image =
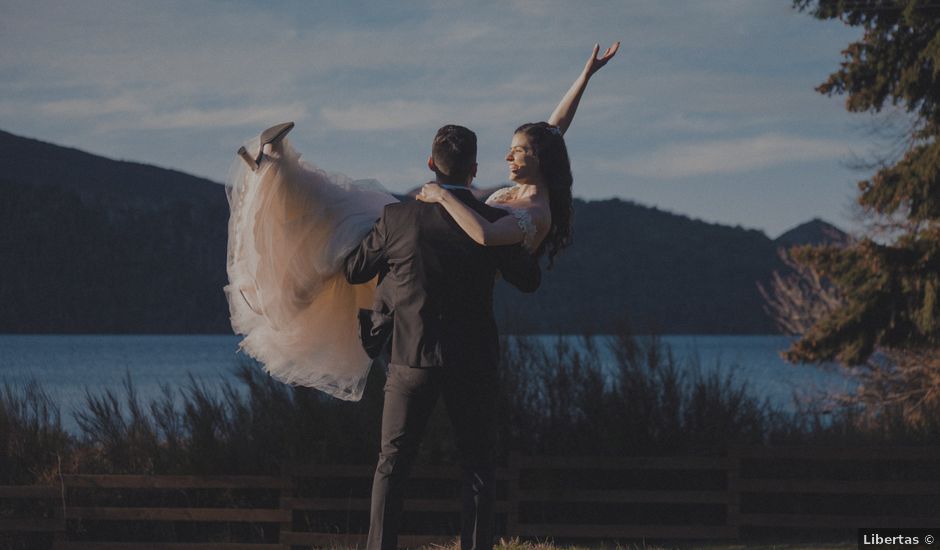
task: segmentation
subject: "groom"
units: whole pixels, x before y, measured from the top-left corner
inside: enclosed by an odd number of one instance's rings
[[[537,261],[518,246],[482,247],[471,240],[440,205],[416,201],[387,205],[373,229],[346,260],[346,276],[350,283],[365,283],[381,272],[384,276],[377,290],[375,310],[389,312],[393,319],[391,351],[382,418],[381,449],[373,483],[370,526],[367,549],[396,549],[403,506],[404,486],[435,403],[442,396],[454,430],[463,475],[462,486],[463,511],[461,537],[461,549],[492,549],[493,527],[493,449],[495,445],[498,338],[492,307],[494,279],[497,273],[522,291],[533,292],[541,281]],[[467,128],[450,124],[437,131],[428,163],[438,182],[491,222],[508,213],[479,202],[467,188],[476,174],[476,135]]]

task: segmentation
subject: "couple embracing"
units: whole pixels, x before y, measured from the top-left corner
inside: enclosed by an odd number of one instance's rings
[[[228,269],[230,282],[226,287],[234,330],[244,336],[241,346],[274,376],[289,383],[311,386],[343,399],[360,399],[371,358],[382,351],[388,359],[379,460],[373,483],[368,548],[395,549],[402,512],[404,485],[434,405],[442,397],[454,429],[463,474],[461,548],[491,548],[493,535],[493,456],[496,428],[498,337],[491,303],[496,274],[526,293],[535,291],[540,283],[539,259],[547,253],[550,267],[556,254],[570,243],[573,181],[564,138],[589,78],[617,52],[618,42],[599,57],[597,45],[578,77],[547,122],[524,124],[515,131],[506,158],[513,184],[480,203],[469,186],[476,174],[476,135],[464,126],[446,125],[436,132],[428,165],[436,180],[424,186],[415,201],[399,202],[372,181],[354,181],[303,162],[284,138],[291,125],[278,126],[261,135],[256,156],[241,150],[244,160],[228,189],[230,208]],[[354,336],[358,323],[362,339]]]

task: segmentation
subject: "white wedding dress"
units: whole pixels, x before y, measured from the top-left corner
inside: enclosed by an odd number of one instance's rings
[[[373,180],[353,180],[340,174],[328,173],[303,161],[285,139],[273,154],[265,156],[256,172],[238,158],[226,186],[230,209],[227,267],[229,283],[225,288],[233,330],[244,337],[239,347],[261,363],[269,374],[284,383],[314,387],[342,400],[360,400],[371,361],[362,348],[358,334],[358,309],[371,307],[375,284],[349,285],[343,275],[343,260],[359,244],[381,214],[383,207],[398,200]]]

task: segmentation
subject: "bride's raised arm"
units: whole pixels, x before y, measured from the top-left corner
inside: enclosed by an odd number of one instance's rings
[[[576,79],[557,106],[547,121],[551,125],[557,126],[564,135],[571,124],[583,93],[591,76],[605,65],[616,53],[619,48],[620,41],[613,43],[598,59],[599,45],[596,44],[580,75]]]

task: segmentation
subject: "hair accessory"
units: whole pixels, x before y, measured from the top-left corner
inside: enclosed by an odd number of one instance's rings
[[[560,129],[556,126],[548,126],[548,131],[553,134],[560,137],[562,136],[562,133]]]

